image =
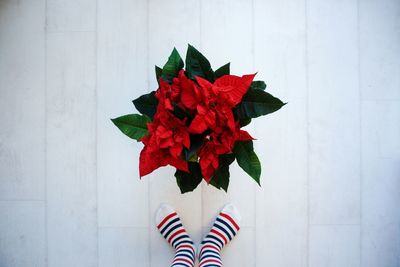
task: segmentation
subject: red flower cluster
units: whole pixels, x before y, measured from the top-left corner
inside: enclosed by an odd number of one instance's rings
[[[183,156],[184,148],[189,149],[191,145],[190,136],[199,135],[203,137],[202,145],[196,152],[204,179],[209,182],[219,166],[219,156],[232,152],[235,142],[254,139],[245,131],[240,129],[239,122],[235,121],[232,109],[239,103],[249,87],[255,75],[245,75],[241,77],[230,75],[223,76],[212,83],[200,77],[196,77],[196,81],[188,79],[182,69],[173,80],[171,85],[160,78],[159,87],[155,95],[158,101],[157,110],[152,122],[147,125],[149,134],[141,139],[145,146],[140,155],[140,176],[146,175],[161,166],[171,165],[180,170],[188,172],[188,163]],[[173,113],[176,108],[185,111],[191,119],[186,118],[180,119]]]

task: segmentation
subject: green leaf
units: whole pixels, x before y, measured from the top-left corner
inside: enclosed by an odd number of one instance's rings
[[[189,44],[188,47],[186,57],[186,73],[190,79],[194,79],[196,75],[206,79],[211,82],[214,82],[215,78],[214,73],[209,62],[199,51]]]
[[[256,89],[265,90],[266,88],[266,83],[263,81],[253,81],[250,86],[251,89]]]
[[[184,193],[193,191],[201,182],[202,178],[201,170],[198,162],[188,162],[188,165],[190,173],[185,172],[178,169],[175,173],[176,180],[182,194]]]
[[[228,63],[222,66],[218,69],[215,72],[215,78],[217,78],[221,77],[225,75],[229,75],[230,73],[230,63]]]
[[[235,109],[236,114],[238,115],[239,119],[244,118],[254,118],[274,112],[278,110],[285,105],[281,100],[262,90],[258,89],[249,89],[243,97],[241,102]]]
[[[132,101],[136,108],[139,112],[150,117],[151,118],[153,118],[156,112],[158,101],[156,97],[155,96],[155,91],[150,92],[152,93],[146,94],[145,94],[136,99]]]
[[[188,161],[195,157],[198,149],[203,145],[203,136],[201,135],[194,135],[194,134],[190,136],[190,148],[188,149],[184,148],[184,150],[185,160]],[[197,156],[196,159],[197,161]]]
[[[241,168],[247,173],[260,185],[261,165],[259,160],[257,156],[254,151],[253,144],[254,143],[250,140],[251,141],[237,141],[235,144],[234,149],[234,153],[238,163]]]
[[[122,133],[133,139],[139,140],[143,137],[147,135],[148,135],[147,124],[151,122],[151,119],[145,115],[133,114],[128,114],[130,115],[126,115],[113,119],[111,119],[114,124],[120,129]]]
[[[163,70],[161,70],[163,69],[157,66],[155,66],[155,70],[157,82],[159,83],[159,78],[161,77],[162,73]]]
[[[219,159],[219,167],[214,174],[210,182],[210,184],[218,189],[222,189],[226,192],[227,192],[229,184],[230,173],[229,172],[229,165],[235,160],[235,156],[231,153],[232,154],[225,154],[220,156]]]
[[[240,127],[242,127],[246,126],[251,123],[251,118],[247,117],[245,118],[243,118],[239,119],[239,123]]]
[[[168,59],[167,63],[163,66],[162,73],[161,77],[166,81],[170,83],[172,83],[173,78],[177,76],[179,72],[183,67],[184,65],[183,61],[178,52],[175,47]]]
[[[177,104],[173,102],[172,103],[174,109],[172,113],[179,119],[182,120],[186,118],[187,118],[187,120],[186,122],[188,126],[192,120],[192,118],[190,114],[184,109],[182,108]]]

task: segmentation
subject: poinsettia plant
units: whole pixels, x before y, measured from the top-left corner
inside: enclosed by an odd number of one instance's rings
[[[112,119],[113,123],[127,136],[143,143],[144,147],[140,154],[139,165],[140,178],[163,166],[170,165],[176,168],[175,176],[178,185],[182,193],[194,190],[203,180],[215,187],[227,191],[229,184],[229,167],[236,159],[239,166],[260,185],[261,165],[253,147],[253,137],[242,128],[250,123],[253,118],[265,115],[279,110],[285,103],[265,91],[266,87],[265,82],[253,80],[256,74],[252,74],[240,76],[230,75],[230,63],[226,64],[214,71],[206,58],[197,50],[189,44],[187,51],[185,65],[177,50],[173,50],[163,68],[155,67],[158,89],[133,100],[133,104],[141,114],[131,114]]]

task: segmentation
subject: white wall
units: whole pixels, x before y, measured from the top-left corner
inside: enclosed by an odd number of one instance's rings
[[[208,231],[219,209],[227,202],[233,201],[243,214],[241,234],[223,251],[225,266],[390,267],[400,266],[400,88],[400,2],[396,0],[200,0],[79,0],[0,0],[0,266],[75,266],[167,266],[174,253],[154,228],[153,215],[160,202],[167,202],[175,206],[196,242]],[[198,47],[217,67],[231,60],[234,74],[258,72],[258,77],[267,81],[269,91],[290,103],[277,113],[258,120],[247,128],[257,139],[256,148],[263,165],[262,188],[257,187],[236,164],[233,168],[229,195],[204,185],[192,194],[180,195],[174,181],[172,168],[164,168],[138,181],[138,154],[142,146],[125,138],[110,122],[109,118],[135,111],[130,100],[156,87],[153,66],[163,64],[175,45],[183,55],[188,42]]]

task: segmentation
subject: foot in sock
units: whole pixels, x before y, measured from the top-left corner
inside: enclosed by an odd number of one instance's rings
[[[162,204],[158,210],[156,214],[156,225],[161,234],[176,251],[174,259],[170,267],[194,267],[195,261],[195,249],[194,244],[184,228],[181,221],[179,217],[172,207],[166,204]]]
[[[227,204],[222,210],[216,219],[213,226],[208,235],[204,239],[201,244],[199,252],[199,267],[219,267],[223,266],[220,253],[221,249],[233,239],[236,235],[240,228],[239,225],[241,217],[236,207],[231,204]]]

